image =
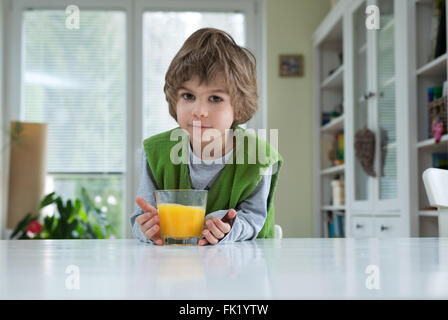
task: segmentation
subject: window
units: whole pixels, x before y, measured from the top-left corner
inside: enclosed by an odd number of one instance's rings
[[[118,237],[122,236],[123,188],[125,165],[126,60],[125,23],[126,17],[124,12],[110,11],[82,11],[79,30],[65,28],[66,16],[65,10],[25,10],[23,14],[23,44],[22,51],[23,73],[21,85],[23,118],[27,122],[48,122],[48,167],[47,192],[55,191],[65,198],[80,197],[81,186],[86,187],[91,196],[114,224]]]

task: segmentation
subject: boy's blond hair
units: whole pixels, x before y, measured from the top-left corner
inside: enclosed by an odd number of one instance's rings
[[[248,49],[238,46],[232,37],[224,31],[212,28],[204,28],[196,31],[187,39],[172,61],[166,74],[164,90],[169,107],[169,114],[177,121],[176,106],[178,99],[178,91],[182,84],[190,79],[195,75],[199,77],[199,82],[208,85],[221,72],[224,76],[226,86],[230,96],[230,102],[234,109],[234,120],[232,127],[246,122],[252,118],[258,108],[258,101],[256,67],[256,58]]]

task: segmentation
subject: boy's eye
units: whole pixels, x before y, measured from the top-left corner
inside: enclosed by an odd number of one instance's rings
[[[183,95],[182,93],[182,97],[186,100],[190,100],[194,99],[194,96],[193,95],[188,93],[184,93]]]
[[[211,102],[217,103],[222,101],[222,99],[220,97],[216,96],[211,96],[210,98]]]

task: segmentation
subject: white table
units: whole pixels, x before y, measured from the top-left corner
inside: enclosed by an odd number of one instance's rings
[[[118,240],[30,240],[0,241],[0,299],[238,299],[448,299],[448,238],[403,238],[399,239],[307,239],[259,240],[203,247],[160,247],[146,244],[134,239]]]

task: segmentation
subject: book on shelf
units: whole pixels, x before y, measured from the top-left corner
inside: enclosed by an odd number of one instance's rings
[[[339,133],[337,136],[338,159],[343,160],[344,160],[344,135],[343,133]]]
[[[335,232],[334,221],[333,217],[331,217],[328,222],[329,237],[332,238],[336,237],[335,236]]]
[[[335,166],[344,164],[344,133],[340,132],[341,133],[336,133],[334,136],[334,146],[332,150],[334,154],[329,156]]]
[[[322,118],[321,125],[323,126],[327,124],[331,121],[331,113],[329,112],[323,112],[322,114]]]
[[[344,212],[342,211],[334,211],[333,213],[335,220],[335,226],[337,237],[344,237],[344,225],[345,219]]]
[[[441,135],[447,133],[448,120],[447,113],[447,97],[443,95],[443,87],[429,87],[427,90],[428,94],[427,98],[428,102],[428,138],[436,138],[436,143],[439,142]]]
[[[446,52],[446,19],[445,4],[445,0],[434,0],[433,3],[433,13],[431,21],[430,37],[431,43],[431,49],[427,60],[429,62],[438,57],[442,55]]]
[[[338,238],[343,237],[345,236],[344,229],[345,220],[345,216],[343,211],[332,211],[334,212],[328,211],[327,216],[328,236],[331,238]]]
[[[435,48],[434,58],[436,58],[446,53],[446,15],[445,0],[438,0],[436,1],[435,2],[439,9],[439,17],[437,34]]]
[[[448,153],[435,153],[432,155],[433,161],[433,168],[436,168],[448,170]]]
[[[321,143],[321,152],[323,156],[321,158],[321,168],[325,169],[344,164],[344,136],[343,132],[332,135],[326,135],[322,138]]]

